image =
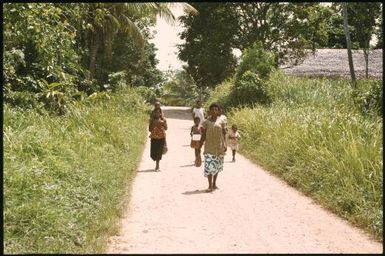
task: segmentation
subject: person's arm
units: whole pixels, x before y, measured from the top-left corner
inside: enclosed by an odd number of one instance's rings
[[[200,143],[200,147],[201,149],[203,145],[206,138],[206,128],[205,130],[202,126],[202,132],[200,141],[199,145]]]
[[[167,130],[168,129],[167,122],[165,118],[163,118],[164,124],[164,129]]]
[[[193,134],[193,127],[191,127],[190,136],[194,135]]]
[[[225,145],[224,144],[225,149],[224,147],[224,152],[228,151],[227,150],[227,137],[226,139],[227,135],[227,125],[225,121],[223,124],[222,133],[223,131],[223,133]]]
[[[149,131],[151,132],[153,130],[154,126],[153,118],[150,118],[149,123]]]

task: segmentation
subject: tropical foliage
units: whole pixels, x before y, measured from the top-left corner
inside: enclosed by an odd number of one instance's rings
[[[196,10],[187,4],[179,3],[64,3],[57,4],[41,3],[7,3],[3,5],[4,27],[4,49],[3,53],[4,63],[4,83],[3,90],[5,102],[24,107],[36,107],[43,105],[49,109],[62,114],[66,111],[66,104],[73,100],[83,99],[88,95],[102,91],[114,90],[114,85],[109,83],[111,79],[111,74],[124,72],[124,81],[131,86],[157,87],[163,82],[163,75],[156,67],[155,46],[149,42],[152,36],[150,27],[155,24],[157,15],[171,22],[176,19],[170,9],[171,5],[181,5],[187,12],[196,14]]]

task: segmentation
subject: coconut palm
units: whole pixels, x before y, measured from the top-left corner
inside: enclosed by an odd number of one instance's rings
[[[90,28],[90,43],[89,48],[90,56],[89,69],[91,77],[92,78],[95,72],[96,60],[98,55],[98,51],[101,46],[105,46],[108,59],[111,60],[112,52],[112,43],[115,36],[119,31],[128,33],[128,34],[140,49],[144,46],[144,39],[140,30],[130,17],[147,17],[154,20],[157,15],[173,25],[176,19],[171,10],[171,7],[178,6],[182,8],[186,12],[194,15],[198,13],[192,6],[186,3],[92,3],[90,5],[89,14],[91,15],[92,25]]]

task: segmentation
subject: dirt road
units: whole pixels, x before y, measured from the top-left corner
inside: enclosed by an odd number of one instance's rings
[[[191,115],[185,107],[164,107],[169,129],[167,135],[169,150],[160,163],[161,172],[154,172],[155,163],[149,158],[149,141],[147,141],[142,159],[133,185],[130,202],[121,223],[120,236],[111,237],[107,253],[269,253],[379,253],[383,251],[382,244],[372,241],[367,235],[350,225],[345,221],[328,212],[286,184],[238,154],[237,161],[232,164],[230,155],[225,156],[224,171],[219,174],[217,182],[219,189],[211,193],[203,192],[209,186],[203,175],[203,165],[199,168],[193,166],[194,154],[189,145],[190,140],[189,133],[192,124]]]

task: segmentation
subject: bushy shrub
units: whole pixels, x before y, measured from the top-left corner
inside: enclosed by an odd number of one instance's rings
[[[356,88],[353,92],[354,102],[356,103],[360,110],[362,114],[366,115],[372,113],[382,115],[383,111],[382,106],[383,95],[382,86],[382,80],[362,80],[358,82],[357,90]]]
[[[212,91],[211,90],[209,98],[205,105],[207,109],[211,103],[215,102],[219,104],[224,110],[227,110],[234,105],[232,101],[232,91],[234,88],[234,79],[230,79],[223,82],[219,85]]]
[[[262,45],[259,41],[250,48],[245,50],[242,57],[241,62],[236,72],[235,77],[236,80],[240,79],[245,72],[249,70],[255,73],[262,79],[267,79],[272,71],[275,69],[276,64],[276,60],[274,54],[270,52],[264,50]]]
[[[266,92],[266,82],[259,77],[259,75],[249,70],[248,70],[238,79],[235,80],[234,84],[234,88],[230,96],[231,98],[231,102],[235,103],[238,105],[250,105],[254,103],[266,104],[270,104],[270,99]]]
[[[121,72],[110,73],[108,76],[108,84],[106,87],[106,89],[110,89],[113,91],[117,91],[118,89],[122,89],[127,87],[127,75],[125,71],[119,71]]]
[[[154,104],[157,100],[157,96],[154,88],[151,88],[143,86],[137,86],[139,87],[135,87],[137,92],[144,98],[147,103]]]
[[[264,50],[261,43],[257,42],[250,48],[245,50],[240,64],[236,72],[234,79],[234,89],[228,99],[228,103],[239,105],[250,105],[256,103],[265,104],[269,104],[271,100],[268,95],[266,89],[266,83],[272,71],[275,70],[276,60],[274,54]]]

